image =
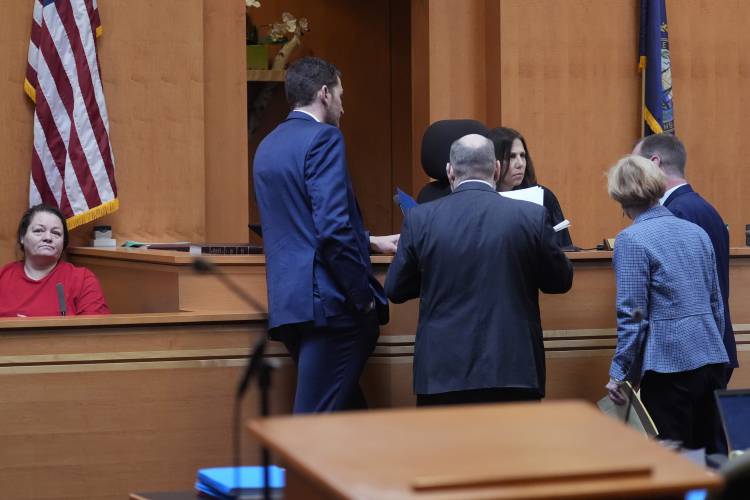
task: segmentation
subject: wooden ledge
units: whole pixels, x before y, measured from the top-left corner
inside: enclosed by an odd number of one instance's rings
[[[61,329],[87,327],[169,325],[180,325],[184,324],[265,321],[268,315],[262,313],[197,311],[185,311],[183,312],[124,314],[55,317],[13,318],[0,318],[0,331],[8,330],[50,328]]]
[[[112,248],[78,247],[71,247],[67,251],[71,256],[135,262],[140,262],[171,265],[190,266],[196,257],[186,252],[167,250],[151,250],[143,248],[124,248],[120,247]],[[217,265],[256,265],[261,266],[265,265],[265,257],[261,255],[202,255],[201,257]]]

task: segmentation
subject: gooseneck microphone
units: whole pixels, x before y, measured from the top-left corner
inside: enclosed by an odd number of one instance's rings
[[[266,417],[269,413],[269,398],[271,371],[275,366],[264,359],[265,350],[268,336],[264,335],[255,343],[248,363],[237,387],[235,394],[233,425],[233,450],[235,474],[235,483],[239,492],[241,487],[240,476],[239,472],[240,468],[241,444],[240,431],[242,415],[241,406],[241,401],[254,374],[258,373],[261,392],[261,415]],[[261,311],[267,309],[264,305],[241,288],[215,264],[201,257],[195,257],[192,263],[193,270],[199,274],[210,274],[214,276],[226,287],[250,307]],[[271,500],[270,479],[270,454],[267,448],[262,447],[263,475],[263,499]]]
[[[60,316],[66,316],[67,309],[66,304],[64,291],[64,287],[62,283],[57,283],[56,286],[58,302],[59,306]]]

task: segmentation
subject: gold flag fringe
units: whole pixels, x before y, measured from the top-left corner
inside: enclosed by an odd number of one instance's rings
[[[115,198],[89,210],[71,217],[66,220],[67,226],[69,230],[92,221],[109,214],[113,213],[119,209],[119,199]]]
[[[35,103],[36,103],[36,91],[35,89],[30,82],[26,79],[24,81],[23,87],[25,92],[31,100]]]

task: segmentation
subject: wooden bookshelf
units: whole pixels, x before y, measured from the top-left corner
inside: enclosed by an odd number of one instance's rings
[[[275,82],[283,82],[285,79],[285,70],[270,70],[248,69],[247,72],[247,81]]]

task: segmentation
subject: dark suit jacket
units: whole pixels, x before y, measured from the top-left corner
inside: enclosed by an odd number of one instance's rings
[[[431,394],[485,388],[532,388],[544,396],[545,380],[544,351],[537,290],[549,293],[563,293],[571,288],[573,273],[571,264],[556,243],[553,230],[546,222],[546,209],[531,203],[504,198],[488,185],[478,182],[467,182],[449,196],[412,208],[404,219],[399,246],[386,280],[386,291],[392,302],[399,303],[421,296],[414,360],[414,389],[417,394]]]
[[[420,204],[430,202],[448,195],[452,192],[448,180],[432,181],[424,186],[417,197],[417,202]],[[560,204],[554,193],[549,188],[539,185],[544,189],[543,204],[547,211],[547,219],[550,225],[554,226],[565,220]],[[564,229],[556,233],[556,240],[561,247],[569,247],[573,246],[572,240],[570,234],[569,229]],[[530,186],[519,186],[514,189],[523,189]]]
[[[384,307],[388,307],[384,292],[371,273],[368,236],[364,229],[347,169],[343,136],[337,127],[318,122],[305,113],[294,111],[260,143],[255,155],[253,170],[254,189],[260,212],[266,260],[269,309],[269,329],[289,324],[313,322],[319,326],[355,326],[374,298]]]
[[[697,193],[688,184],[678,188],[665,200],[664,204],[675,216],[698,225],[707,233],[713,246],[716,259],[717,270],[724,308],[725,323],[724,334],[724,343],[731,366],[738,367],[737,352],[728,304],[729,290],[729,234],[725,223],[716,209]]]

